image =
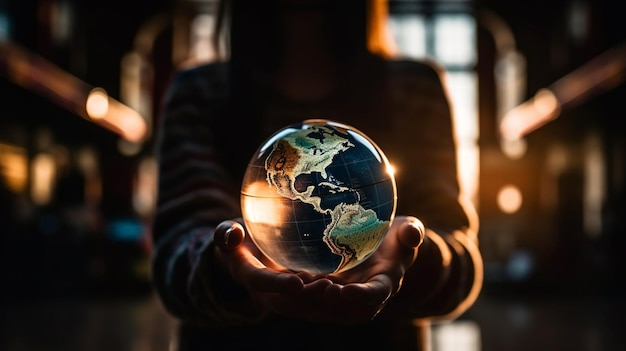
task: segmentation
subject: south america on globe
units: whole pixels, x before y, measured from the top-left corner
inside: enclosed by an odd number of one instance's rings
[[[241,188],[241,202],[243,218],[248,234],[262,253],[277,264],[296,272],[302,271],[314,274],[329,274],[342,272],[358,265],[370,256],[379,246],[387,233],[395,214],[397,198],[396,182],[387,157],[373,140],[354,127],[334,121],[322,119],[311,119],[284,127],[276,132],[261,145],[248,164]]]

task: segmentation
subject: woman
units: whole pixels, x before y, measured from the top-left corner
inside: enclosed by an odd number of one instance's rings
[[[164,305],[181,320],[180,350],[262,347],[269,349],[418,349],[419,325],[432,320],[456,318],[473,304],[482,283],[481,260],[477,245],[477,219],[470,205],[460,200],[450,109],[438,69],[433,65],[394,58],[384,32],[385,3],[381,1],[232,0],[220,3],[220,29],[227,27],[230,51],[228,60],[185,70],[177,74],[166,97],[157,145],[159,160],[159,201],[154,223],[154,283]],[[315,277],[305,273],[290,272],[268,261],[253,244],[241,223],[239,192],[245,167],[258,146],[271,134],[284,126],[310,118],[326,118],[354,126],[376,141],[396,167],[398,191],[397,215],[380,248],[361,265],[342,273]]]

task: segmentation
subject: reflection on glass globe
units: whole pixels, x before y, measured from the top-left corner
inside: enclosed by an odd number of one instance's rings
[[[347,270],[361,263],[377,249],[387,232],[395,213],[396,205],[396,185],[388,160],[381,150],[371,139],[355,128],[329,120],[315,119],[291,125],[278,131],[262,144],[250,161],[245,174],[241,191],[243,219],[249,234],[260,250],[268,257],[285,268],[317,274],[336,273]]]

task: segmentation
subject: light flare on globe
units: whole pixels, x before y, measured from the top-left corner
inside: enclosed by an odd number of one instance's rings
[[[314,274],[325,274],[338,273],[352,268],[363,262],[379,247],[387,232],[395,215],[397,196],[396,184],[391,165],[382,150],[366,135],[352,126],[324,119],[311,119],[282,128],[265,141],[254,154],[248,165],[243,181],[241,191],[242,214],[248,234],[263,254],[276,263],[293,271],[302,271]]]

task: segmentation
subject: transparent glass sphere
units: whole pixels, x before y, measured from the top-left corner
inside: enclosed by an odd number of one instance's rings
[[[388,161],[380,148],[367,136],[353,127],[330,120],[316,119],[305,121],[282,128],[264,142],[250,160],[242,183],[241,194],[243,219],[248,233],[259,249],[269,258],[280,265],[294,271],[304,271],[313,274],[337,273],[354,267],[366,259],[377,249],[387,232],[395,214],[397,195],[395,180]]]

